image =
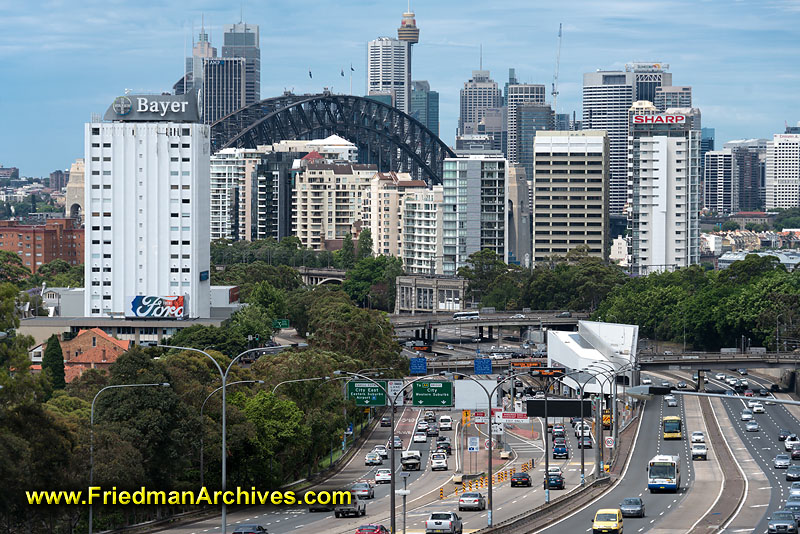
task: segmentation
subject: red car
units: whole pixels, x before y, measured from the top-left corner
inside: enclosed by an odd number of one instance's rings
[[[754,395],[754,393],[752,389],[748,389],[744,391],[744,396],[749,397],[753,397]]]
[[[382,525],[374,525],[362,525],[356,529],[355,534],[389,534],[389,530]]]

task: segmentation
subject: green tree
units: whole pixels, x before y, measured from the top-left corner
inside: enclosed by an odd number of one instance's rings
[[[734,221],[727,221],[721,225],[723,226],[721,227],[722,231],[731,231],[740,230],[740,224]]]
[[[398,258],[380,255],[375,257],[369,256],[358,261],[352,269],[348,271],[345,281],[342,285],[342,289],[359,305],[366,306],[371,302],[371,307],[382,309],[389,311],[393,310],[395,280],[397,276],[402,274],[402,261]]]
[[[195,348],[203,350],[207,347],[211,347],[227,355],[236,355],[247,349],[247,338],[242,336],[239,330],[230,328],[202,325],[194,325],[180,330],[173,336],[166,341],[165,344]]]
[[[278,319],[287,317],[287,310],[286,293],[283,291],[273,286],[268,282],[258,282],[254,287],[247,300],[248,303],[255,305],[260,306],[268,316]]]
[[[241,337],[247,339],[251,336],[258,341],[264,341],[269,340],[273,333],[272,320],[279,317],[270,315],[262,306],[255,304],[251,304],[246,306],[232,315],[230,319],[230,327]]]
[[[370,229],[368,228],[364,228],[359,235],[357,251],[355,258],[358,261],[364,258],[371,257],[373,252],[373,241]]]
[[[355,252],[352,235],[348,233],[343,240],[342,248],[338,252],[338,266],[343,269],[348,270],[354,266],[355,262]]]
[[[52,382],[53,388],[57,390],[64,389],[66,385],[65,380],[64,361],[60,343],[57,335],[53,334],[48,340],[42,359],[42,368],[43,372],[47,373]]]
[[[30,271],[24,266],[21,258],[17,254],[4,250],[0,250],[0,282],[9,282],[13,284],[18,285],[30,276]]]
[[[458,275],[469,280],[468,296],[477,297],[481,297],[486,293],[493,281],[508,270],[509,266],[505,264],[495,252],[489,249],[483,249],[470,255],[467,259],[467,265],[458,269]]]

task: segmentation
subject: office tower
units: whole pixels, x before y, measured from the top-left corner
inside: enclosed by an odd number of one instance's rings
[[[800,134],[775,134],[772,141],[767,144],[766,157],[765,183],[766,208],[795,208],[800,207]]]
[[[194,44],[192,50],[192,56],[186,58],[185,65],[185,76],[182,80],[183,82],[175,92],[177,94],[183,94],[190,91],[199,89],[202,85],[203,79],[203,58],[217,58],[217,49],[211,46],[208,35],[205,30],[203,25],[199,34],[198,39]]]
[[[431,91],[428,81],[412,81],[410,112],[411,116],[418,120],[436,135],[439,136],[439,93],[435,91]]]
[[[403,258],[403,224],[404,202],[408,195],[415,191],[426,188],[425,182],[421,180],[415,180],[409,173],[398,173],[391,171],[387,173],[376,173],[371,180],[365,215],[370,228],[373,242],[373,252],[377,255],[386,255]]]
[[[481,135],[488,135],[492,140],[492,150],[500,151],[500,153],[504,153],[507,145],[507,117],[506,115],[507,109],[504,105],[498,108],[486,108],[483,112],[483,116],[477,124],[477,129],[474,133]]]
[[[659,111],[664,111],[669,108],[692,108],[692,90],[691,86],[663,86],[656,87],[654,104]]]
[[[638,102],[630,111],[630,118],[628,190],[628,228],[630,232],[629,262],[632,274],[641,275],[699,263],[699,158],[700,132],[691,127],[692,117],[673,112],[660,114],[650,102]]]
[[[87,123],[85,129],[85,221],[86,235],[85,258],[85,316],[90,317],[120,316],[178,318],[208,318],[210,305],[209,256],[209,161],[210,145],[209,126],[199,123],[195,94],[184,95],[129,95],[118,97],[105,113],[104,122]]]
[[[223,45],[221,51],[222,59],[237,58],[243,58],[245,62],[245,71],[244,106],[260,101],[261,73],[261,59],[260,48],[259,25],[240,23],[224,26]]]
[[[368,43],[367,58],[367,69],[368,95],[388,91],[392,92],[394,98],[393,105],[405,113],[409,113],[410,109],[409,102],[411,81],[410,76],[411,42],[385,37],[381,37]]]
[[[797,126],[792,126],[786,125],[784,134],[800,134],[800,121],[798,121],[796,125]]]
[[[202,119],[205,124],[211,124],[245,106],[246,98],[246,60],[242,58],[232,58],[228,59],[216,58],[203,58],[203,89],[200,93],[202,97]]]
[[[343,163],[317,163],[312,160],[301,161],[301,168],[296,170],[294,188],[294,202],[292,215],[293,231],[304,247],[316,250],[333,250],[341,248],[341,243],[347,234],[355,234],[357,229],[368,224],[368,220],[365,216],[372,177],[376,174],[378,168],[374,165]]]
[[[441,207],[443,200],[443,188],[440,184],[429,189],[425,188],[414,188],[407,193],[403,202],[402,221],[402,256],[404,269],[407,274],[443,274],[442,259],[443,211]]]
[[[531,225],[530,194],[528,180],[525,169],[521,164],[508,164],[508,193],[506,230],[508,234],[508,251],[509,263],[530,267],[531,263],[532,242],[531,237]]]
[[[519,163],[525,168],[526,175],[530,180],[533,177],[534,139],[538,131],[554,130],[555,128],[553,111],[550,105],[527,103],[517,106],[516,131],[517,129],[517,158]]]
[[[69,177],[69,171],[57,170],[50,173],[49,178],[49,188],[54,190],[59,191],[65,188],[67,184]]]
[[[717,151],[709,151],[705,155],[703,190],[704,190],[704,207],[719,215],[728,215],[739,211],[739,189],[740,181],[737,160],[730,148]]]
[[[509,84],[506,101],[507,127],[506,125],[507,137],[507,142],[505,154],[510,163],[519,163],[517,142],[518,136],[517,122],[518,106],[524,104],[530,104],[545,105],[545,86],[541,84]]]
[[[641,100],[654,101],[656,89],[663,85],[672,86],[672,75],[662,70],[668,66],[656,63],[633,63],[626,65],[626,71],[600,71],[584,74],[583,85],[583,113],[581,129],[592,130],[606,130],[609,136],[610,152],[610,193],[609,198],[611,214],[623,213],[627,196],[627,163],[628,111],[634,102]]]
[[[85,198],[84,181],[84,174],[85,168],[83,158],[79,158],[70,166],[69,179],[66,189],[66,202],[65,200],[66,215],[71,218],[78,218],[83,222],[84,202]]]
[[[490,72],[486,70],[472,71],[472,77],[466,82],[460,92],[460,111],[458,127],[458,134],[463,135],[477,133],[477,127],[488,108],[501,108],[503,99],[502,94],[496,82],[490,78]]]
[[[534,139],[533,187],[533,261],[537,263],[550,262],[553,256],[563,256],[575,247],[586,246],[590,256],[607,259],[608,255],[607,241],[609,220],[608,207],[609,181],[609,141],[607,132],[584,130],[579,132],[565,131],[538,131]]]
[[[732,150],[738,171],[739,177],[739,211],[758,211],[764,208],[765,202],[765,164],[768,139],[750,139],[748,140],[738,140],[726,142],[723,148]]]
[[[505,82],[503,93],[503,106],[508,102],[509,88],[510,85],[519,84],[518,80],[516,76],[515,68],[509,68],[508,82]]]
[[[570,131],[574,130],[579,129],[574,127],[574,122],[571,117],[569,113],[559,113],[555,115],[555,119],[554,130],[563,131]]]
[[[508,245],[505,227],[507,188],[506,173],[507,161],[502,156],[480,155],[472,155],[464,158],[446,158],[444,162],[443,179],[443,273],[447,275],[455,275],[460,267],[465,266],[469,255],[480,250],[487,249],[494,251],[502,261],[508,262]]]
[[[253,199],[252,190],[248,185],[254,181],[256,170],[261,161],[262,152],[256,149],[226,148],[210,156],[210,240],[247,240],[248,234],[242,223],[248,219],[246,214]]]

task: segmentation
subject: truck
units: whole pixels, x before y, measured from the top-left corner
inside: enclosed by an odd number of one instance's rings
[[[463,534],[463,524],[461,519],[455,512],[436,512],[431,514],[426,522],[426,534]]]
[[[401,462],[402,470],[407,471],[415,470],[419,471],[421,467],[421,455],[420,451],[412,450],[402,451]]]
[[[349,503],[342,503],[337,505],[334,509],[334,514],[336,518],[352,516],[366,516],[366,502],[351,492],[351,498]]]

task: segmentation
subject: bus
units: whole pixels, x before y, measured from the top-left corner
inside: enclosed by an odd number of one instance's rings
[[[480,319],[480,312],[476,310],[475,311],[471,311],[457,312],[453,314],[453,320],[476,320]]]
[[[651,459],[648,465],[648,488],[651,493],[658,491],[667,491],[678,492],[680,488],[681,477],[680,470],[680,459],[678,456],[658,455]]]
[[[663,439],[682,439],[682,424],[680,416],[665,416],[662,423],[663,431]]]

